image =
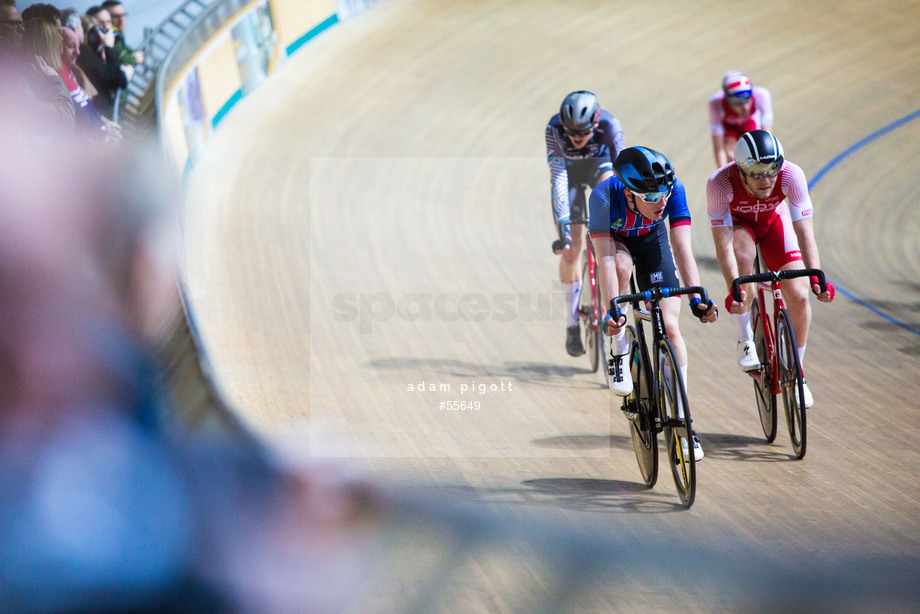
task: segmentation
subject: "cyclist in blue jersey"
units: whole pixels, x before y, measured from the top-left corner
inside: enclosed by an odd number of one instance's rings
[[[584,218],[587,212],[584,193],[580,186],[591,188],[612,175],[612,162],[625,146],[623,132],[619,121],[608,112],[600,108],[597,98],[593,93],[584,90],[572,92],[565,97],[558,113],[551,118],[545,129],[547,157],[551,177],[553,214],[560,241],[554,242],[554,253],[561,254],[558,274],[566,296],[566,349],[571,356],[578,356],[584,354],[578,322],[577,309],[582,282],[579,261],[583,246],[584,231],[582,225],[571,226],[570,221]]]
[[[643,147],[630,147],[620,152],[613,165],[615,174],[594,188],[589,199],[589,235],[597,255],[598,275],[604,305],[608,305],[613,297],[630,293],[629,282],[634,265],[638,290],[643,291],[655,286],[699,286],[700,282],[698,269],[691,247],[690,217],[684,186],[675,176],[669,160],[662,153]],[[609,384],[615,395],[626,396],[632,392],[633,384],[626,358],[629,348],[625,330],[625,315],[616,321],[609,310],[603,322],[605,333],[611,337],[611,361],[619,361],[619,378],[611,375]],[[675,350],[685,384],[687,380],[687,350],[678,325],[680,297],[668,297],[660,302],[665,327]],[[690,307],[693,314],[703,322],[714,322],[718,316],[718,310],[711,300],[703,305],[698,295],[690,295]],[[694,450],[697,461],[703,457],[699,439],[694,432]],[[669,231],[665,228],[664,219],[669,219]]]

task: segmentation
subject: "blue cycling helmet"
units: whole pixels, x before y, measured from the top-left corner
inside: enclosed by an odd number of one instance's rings
[[[668,159],[661,153],[645,147],[630,147],[620,152],[613,164],[615,175],[622,182],[632,191],[640,194],[667,193],[671,188],[675,180],[673,168]]]

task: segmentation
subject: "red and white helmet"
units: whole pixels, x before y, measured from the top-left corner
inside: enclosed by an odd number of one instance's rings
[[[743,73],[736,71],[728,71],[723,75],[722,84],[723,90],[727,98],[738,100],[745,100],[751,97],[753,88],[750,79]]]

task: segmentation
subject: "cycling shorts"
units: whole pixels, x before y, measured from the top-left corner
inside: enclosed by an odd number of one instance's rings
[[[654,286],[669,287],[678,287],[680,283],[665,223],[660,223],[646,234],[634,237],[627,237],[614,234],[613,239],[624,246],[632,256],[635,267],[636,282],[639,290],[644,291]]]
[[[767,268],[771,271],[777,271],[783,266],[791,262],[803,260],[798,242],[787,207],[781,206],[775,210],[775,214],[764,222],[752,222],[743,218],[732,216],[732,222],[734,226],[744,228],[760,247],[761,256]]]
[[[723,123],[724,137],[726,140],[730,139],[736,141],[745,133],[759,128],[758,123],[752,118],[750,118],[741,125]]]
[[[592,188],[598,184],[602,175],[607,172],[613,172],[613,166],[608,156],[572,160],[566,159],[566,167],[569,187],[570,219],[586,219],[588,214],[585,196],[580,186],[586,185]]]

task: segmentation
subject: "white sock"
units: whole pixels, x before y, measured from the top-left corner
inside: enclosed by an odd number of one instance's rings
[[[742,314],[735,314],[735,321],[738,328],[738,341],[741,342],[748,340],[753,340],[753,331],[751,321],[751,312],[750,310]]]
[[[627,354],[630,348],[626,335],[625,330],[621,329],[621,331],[612,337],[610,342],[611,352],[614,355],[623,355]]]
[[[569,284],[563,283],[562,285],[564,290],[566,302],[566,320],[569,327],[573,326],[578,322],[576,317],[582,284],[581,280]]]
[[[800,364],[802,368],[804,372],[804,356],[807,344],[805,344],[797,348]]]

